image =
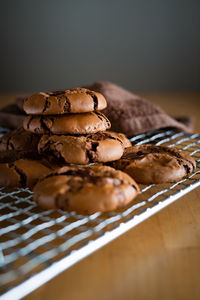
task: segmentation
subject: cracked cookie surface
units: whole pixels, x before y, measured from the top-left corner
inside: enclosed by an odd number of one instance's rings
[[[115,168],[122,170],[128,174],[133,178],[139,183],[148,184],[154,183],[159,184],[159,183],[176,182],[192,173],[196,167],[196,163],[194,159],[185,152],[172,148],[161,146],[157,146],[149,144],[144,145],[134,146],[125,149],[124,153],[120,160],[116,161],[110,164]]]
[[[0,186],[9,187],[31,187],[35,185],[38,180],[49,174],[53,171],[54,168],[50,166],[50,162],[49,164],[46,160],[36,161],[38,160],[19,159],[21,160],[17,160],[12,163],[1,163],[0,166],[0,173],[5,175],[4,176],[0,176]]]
[[[97,92],[92,91],[88,89],[82,88],[73,88],[75,89],[61,90],[63,91],[47,92],[45,93],[43,92],[33,95],[25,100],[24,105],[24,111],[28,114],[50,115],[55,114],[61,114],[76,113],[89,112],[102,110],[107,107],[107,103],[103,95]]]
[[[34,195],[33,199],[42,207],[48,209],[60,209],[68,211],[74,211],[85,214],[90,214],[99,211],[103,212],[107,211],[111,211],[128,204],[131,201],[135,198],[139,191],[139,188],[136,183],[131,177],[124,173],[107,166],[91,166],[89,167],[63,167],[54,172],[36,184],[34,188]]]
[[[125,147],[130,146],[130,142],[124,135],[120,133],[115,133],[106,131],[104,132],[100,132],[89,135],[81,136],[54,135],[43,135],[38,145],[38,150],[40,154],[50,156],[58,161],[67,163],[78,164],[85,164],[97,162],[106,162],[115,160],[119,159],[122,155]]]
[[[51,116],[28,116],[24,121],[24,129],[30,132],[40,134],[76,134],[74,135],[81,134],[94,133],[108,129],[111,127],[110,121],[108,120],[106,116],[99,112],[88,112],[90,113],[78,114],[72,114],[57,116],[59,115]]]
[[[30,132],[25,131],[25,130],[21,127],[17,129],[9,132],[3,135],[0,139],[0,162],[4,162],[16,160],[16,159],[29,157],[29,158],[38,156],[37,151],[38,143],[40,138],[41,137]]]

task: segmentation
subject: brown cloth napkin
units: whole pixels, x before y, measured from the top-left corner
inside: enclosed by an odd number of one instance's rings
[[[124,133],[129,136],[131,136],[142,133],[148,131],[167,127],[171,127],[176,129],[180,131],[191,132],[193,128],[193,117],[183,117],[176,120],[168,115],[159,107],[126,90],[121,87],[110,82],[97,82],[93,84],[86,87],[90,89],[102,93],[105,97],[108,103],[107,108],[102,112],[110,119],[112,126],[112,130],[115,131]]]
[[[86,87],[92,90],[102,93],[106,99],[108,104],[107,108],[103,112],[111,121],[113,131],[125,133],[127,136],[131,136],[153,130],[168,127],[174,128],[180,131],[191,132],[193,127],[192,120],[190,117],[183,117],[176,120],[168,115],[159,107],[124,89],[110,82],[97,82]],[[21,125],[26,115],[23,109],[23,104],[25,97],[16,98],[16,104],[10,105],[0,111],[0,126],[12,128],[15,128]]]

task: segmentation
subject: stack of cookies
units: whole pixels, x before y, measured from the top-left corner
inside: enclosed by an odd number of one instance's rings
[[[43,208],[59,208],[70,211],[74,210],[81,213],[93,213],[97,211],[110,211],[127,204],[138,194],[139,189],[135,181],[125,173],[116,170],[108,166],[94,165],[96,166],[78,166],[93,163],[109,162],[120,159],[123,154],[125,148],[131,146],[130,142],[123,134],[106,131],[111,127],[110,121],[99,111],[105,109],[107,105],[105,98],[99,93],[94,92],[87,89],[78,88],[69,90],[35,94],[24,101],[24,110],[28,115],[24,122],[24,130],[28,133],[39,137],[38,148],[38,153],[42,159],[46,159],[54,163],[53,169],[46,174],[42,174],[44,180],[40,180],[34,187],[34,195],[33,199]]]
[[[109,211],[126,205],[137,196],[139,189],[135,181],[129,175],[108,166],[97,165],[87,166],[87,164],[101,162],[110,162],[120,159],[123,154],[125,148],[131,146],[130,142],[123,134],[105,131],[111,127],[110,121],[100,111],[108,105],[102,94],[85,89],[78,88],[69,90],[35,94],[24,101],[24,109],[27,114],[23,127],[5,135],[0,140],[0,173],[4,174],[0,180],[0,185],[11,187],[17,186],[34,188],[34,194],[33,199],[43,208],[55,208],[89,214],[98,211]]]
[[[111,127],[110,122],[105,115],[99,111],[107,107],[106,100],[102,94],[83,88],[78,88],[69,90],[35,94],[27,99],[24,104],[24,110],[28,115],[24,122],[24,129],[30,133],[42,135],[38,145],[39,154],[44,155],[62,165],[66,164],[86,164],[100,162],[107,162],[117,160],[122,156],[125,148],[131,146],[130,142],[123,134],[105,131]]]

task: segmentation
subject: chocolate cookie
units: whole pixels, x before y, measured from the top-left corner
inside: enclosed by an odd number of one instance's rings
[[[125,148],[132,146],[131,142],[130,141],[126,136],[125,134],[117,132],[110,131],[106,131],[107,134],[111,134],[111,136],[121,141],[123,145],[124,149]]]
[[[133,146],[125,149],[124,153],[121,159],[110,164],[115,168],[122,170],[127,173],[137,181],[135,182],[146,184],[155,183],[159,183],[176,182],[193,172],[196,166],[195,160],[185,152],[172,148],[161,146],[157,146],[149,144],[145,144],[147,145]]]
[[[105,130],[111,127],[110,121],[106,117],[106,116],[99,112],[88,112],[90,113],[78,114],[72,114],[57,116],[28,116],[24,121],[24,129],[33,133],[42,134],[51,134],[49,133],[56,134],[83,134],[94,133]]]
[[[100,132],[89,135],[81,136],[57,135],[43,135],[38,146],[38,150],[40,154],[45,155],[49,155],[55,159],[61,162],[77,164],[85,164],[97,162],[106,162],[116,160],[122,156],[125,146],[129,145],[129,141],[123,134],[119,134],[105,131],[106,132]]]
[[[21,158],[33,158],[36,156],[38,156],[37,151],[38,143],[40,138],[39,136],[32,133],[26,131],[21,127],[17,129],[7,133],[3,135],[0,139],[0,162],[14,161],[15,160]]]
[[[34,195],[33,199],[42,207],[48,209],[54,209],[59,208],[68,211],[75,211],[79,213],[84,213],[91,214],[100,211],[104,212],[114,210],[127,204],[138,194],[139,188],[133,179],[126,174],[122,172],[106,166],[92,166],[90,167],[64,167],[60,169],[55,173],[53,173],[49,176],[36,184],[34,188]]]
[[[0,176],[0,186],[11,187],[32,187],[38,180],[51,173],[53,169],[48,162],[44,160],[39,161],[33,160],[21,159],[11,163],[1,163],[0,166],[0,174],[3,174],[3,176]]]
[[[97,92],[92,91],[88,89],[82,88],[75,88],[61,91],[49,92],[45,93],[41,92],[42,93],[35,94],[25,100],[24,105],[24,111],[28,114],[51,115],[57,114],[76,113],[89,112],[101,110],[106,108],[107,104],[105,99],[103,95]]]

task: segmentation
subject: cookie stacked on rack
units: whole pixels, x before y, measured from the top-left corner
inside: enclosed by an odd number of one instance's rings
[[[42,135],[38,147],[39,154],[47,156],[61,164],[85,164],[99,162],[107,162],[119,159],[122,155],[125,147],[130,146],[130,141],[122,134],[105,131],[111,127],[110,122],[105,115],[100,112],[107,106],[106,100],[102,94],[83,88],[76,88],[67,90],[35,94],[25,100],[24,109],[28,115],[24,122],[24,129],[35,134]]]

